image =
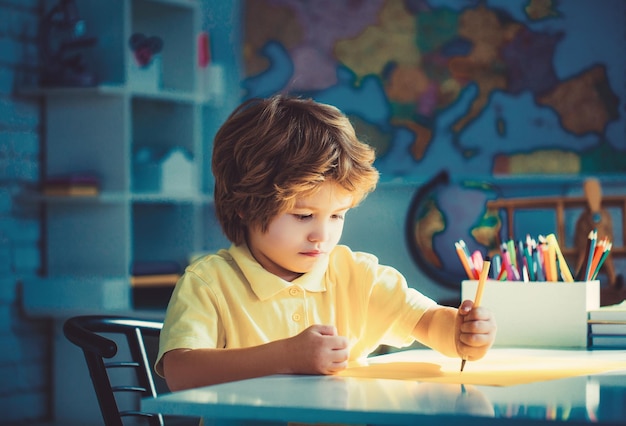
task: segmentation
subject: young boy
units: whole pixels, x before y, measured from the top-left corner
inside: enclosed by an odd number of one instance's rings
[[[156,371],[165,378],[172,391],[273,374],[333,374],[345,369],[349,361],[365,357],[381,344],[403,347],[416,340],[446,355],[474,360],[483,357],[494,341],[496,326],[492,314],[482,306],[472,310],[472,301],[464,301],[458,309],[441,306],[408,286],[403,276],[395,269],[378,264],[376,257],[339,245],[346,213],[375,188],[378,179],[372,148],[359,141],[348,119],[336,108],[304,99],[277,96],[267,99],[256,99],[245,102],[232,113],[215,137],[212,164],[215,177],[215,203],[217,216],[225,234],[232,243],[230,248],[205,257],[189,266],[177,285],[170,301],[161,335]]]

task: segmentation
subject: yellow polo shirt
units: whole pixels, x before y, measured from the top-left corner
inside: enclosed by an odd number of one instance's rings
[[[334,325],[339,334],[349,339],[351,361],[367,356],[381,344],[402,347],[413,343],[412,330],[425,311],[436,303],[407,285],[405,278],[392,267],[379,265],[377,258],[370,254],[351,251],[348,247],[339,245],[326,257],[321,259],[314,269],[290,283],[266,271],[253,257],[246,245],[231,247],[200,259],[188,267],[176,286],[169,303],[160,339],[159,352],[155,368],[158,374],[162,375],[162,355],[171,350],[182,348],[234,348],[254,346],[296,335],[311,325],[317,324]]]

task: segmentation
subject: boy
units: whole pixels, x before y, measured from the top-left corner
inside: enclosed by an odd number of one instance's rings
[[[189,266],[177,285],[170,301],[162,333],[156,371],[165,377],[171,391],[273,374],[333,374],[345,369],[349,361],[365,357],[381,344],[405,346],[417,340],[449,356],[460,356],[473,361],[483,357],[495,339],[495,321],[490,312],[482,307],[472,309],[472,301],[464,301],[458,309],[441,306],[408,286],[403,276],[393,268],[379,264],[374,256],[338,245],[346,213],[375,188],[378,179],[372,148],[359,141],[348,119],[336,108],[304,99],[276,96],[271,98],[250,100],[237,107],[215,136],[212,164],[215,177],[215,199],[216,213],[225,234],[232,243],[230,248],[205,257]]]

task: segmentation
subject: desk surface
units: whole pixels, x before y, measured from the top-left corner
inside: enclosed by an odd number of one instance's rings
[[[279,375],[241,381],[178,392],[142,401],[142,409],[165,414],[187,415],[236,423],[241,420],[285,422],[388,424],[445,424],[449,421],[460,424],[485,424],[514,418],[537,421],[566,421],[570,424],[582,423],[626,424],[626,351],[547,350],[535,349],[503,349],[493,348],[485,359],[477,363],[468,363],[464,372],[450,382],[437,382],[434,376],[422,380],[390,378],[380,374],[380,368],[371,378],[361,373],[355,376],[301,376]],[[527,383],[500,386],[476,384],[477,372],[472,375],[473,364],[478,371],[481,363],[486,365],[520,356],[570,364],[605,366],[610,370],[619,367],[617,371],[598,371],[584,375],[567,374],[556,380],[538,380],[536,376]],[[395,365],[393,372],[397,375],[399,366],[406,366],[408,361],[423,365],[446,365],[454,361],[429,350],[414,350],[374,358],[372,363],[379,366],[384,364]]]

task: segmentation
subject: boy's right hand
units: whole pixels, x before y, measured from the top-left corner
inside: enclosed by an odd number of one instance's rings
[[[346,337],[337,335],[337,331],[334,326],[324,325],[312,325],[297,335],[286,340],[289,346],[288,353],[291,359],[287,362],[292,366],[291,373],[296,374],[334,374],[346,368],[349,356],[348,341]]]

